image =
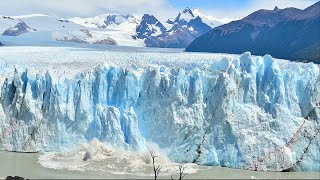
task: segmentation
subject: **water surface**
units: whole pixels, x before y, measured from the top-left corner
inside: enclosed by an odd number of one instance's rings
[[[51,169],[42,167],[38,162],[38,159],[41,154],[35,153],[16,153],[12,152],[0,151],[0,178],[3,178],[9,175],[14,176],[21,176],[32,179],[57,179],[61,178],[78,179],[126,179],[130,178],[149,179],[153,176],[140,176],[129,174],[112,174],[105,172],[101,172],[99,173],[87,171],[83,172],[77,171],[63,170]],[[195,173],[186,175],[185,179],[267,179],[320,179],[320,172],[257,172],[251,171],[217,167],[205,167],[201,170]],[[161,176],[161,178],[169,178],[169,176]],[[174,175],[175,180],[179,175]]]

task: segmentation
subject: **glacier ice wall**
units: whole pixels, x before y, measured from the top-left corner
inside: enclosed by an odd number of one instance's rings
[[[281,65],[281,60],[274,60],[271,56],[253,57],[247,52],[236,59],[222,58],[211,66],[186,64],[183,68],[165,64],[145,68],[142,72],[135,69],[104,65],[95,67],[94,69],[80,72],[72,78],[57,78],[50,68],[46,73],[36,73],[26,70],[16,70],[5,78],[1,90],[0,127],[0,149],[12,151],[53,151],[62,150],[96,138],[103,142],[107,142],[119,147],[137,150],[145,148],[145,141],[153,141],[163,148],[168,149],[168,156],[174,161],[259,170],[281,171],[285,170],[320,171],[320,78],[319,67],[311,63],[304,68],[292,62]]]

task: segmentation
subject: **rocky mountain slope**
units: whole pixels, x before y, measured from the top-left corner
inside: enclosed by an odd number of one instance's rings
[[[255,12],[240,20],[229,23],[215,28],[206,34],[196,39],[188,46],[187,51],[213,52],[220,53],[241,53],[247,51],[257,55],[270,54],[275,57],[280,58],[303,61],[311,61],[319,64],[320,62],[320,2],[318,2],[313,5],[303,10],[292,8],[280,9],[276,7],[274,10],[260,10]]]
[[[18,36],[25,33],[30,32],[36,31],[36,29],[33,29],[27,26],[23,21],[19,21],[16,25],[11,28],[10,28],[6,30],[1,34],[4,36]]]
[[[197,9],[192,10],[187,8],[180,12],[177,17],[173,19],[169,19],[165,22],[165,26],[156,19],[154,19],[154,23],[161,27],[161,33],[151,36],[147,36],[143,37],[135,36],[138,38],[144,38],[145,40],[146,46],[153,47],[157,47],[180,48],[184,48],[188,46],[195,38],[209,31],[214,27],[221,24],[221,23],[216,22],[208,20],[208,18],[200,13]],[[140,29],[136,29],[137,34],[139,34]],[[143,17],[143,21],[140,23],[146,23]]]

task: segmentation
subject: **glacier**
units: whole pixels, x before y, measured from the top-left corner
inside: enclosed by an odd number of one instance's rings
[[[265,171],[320,171],[320,66],[312,63],[300,63],[274,59],[270,55],[260,56],[253,56],[248,52],[241,55],[215,54],[176,52],[120,51],[106,51],[91,49],[54,47],[0,47],[1,96],[0,121],[0,149],[9,151],[28,152],[63,151],[94,139],[111,144],[116,147],[134,150],[145,149],[147,140],[156,143],[160,148],[167,149],[169,158],[177,162]]]

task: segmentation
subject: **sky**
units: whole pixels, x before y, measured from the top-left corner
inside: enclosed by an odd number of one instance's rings
[[[275,6],[278,6],[279,8],[294,7],[301,9],[303,9],[315,3],[320,0],[169,0],[171,4],[178,9],[187,6],[191,8],[197,7],[206,14],[211,15],[215,17],[222,18],[227,17],[231,18],[240,17],[244,17],[257,10],[262,9],[274,9]]]
[[[5,15],[9,15],[42,14],[51,15],[65,18],[78,16],[81,17],[90,17],[101,14],[110,13],[127,13],[142,14],[146,13],[154,15],[161,20],[176,17],[178,13],[186,7],[193,8],[197,8],[206,15],[210,15],[219,18],[230,18],[232,19],[240,17],[244,17],[253,12],[259,9],[272,9],[277,5],[279,8],[292,7],[303,9],[317,2],[319,0],[0,0],[0,14]]]

